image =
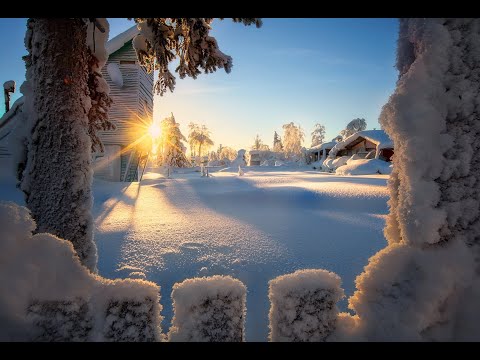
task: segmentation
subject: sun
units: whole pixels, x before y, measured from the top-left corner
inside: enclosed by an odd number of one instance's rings
[[[148,132],[152,138],[154,140],[159,138],[161,133],[161,129],[159,125],[157,123],[153,123],[149,126],[148,131]]]

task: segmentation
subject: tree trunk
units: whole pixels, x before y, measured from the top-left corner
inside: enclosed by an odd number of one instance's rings
[[[201,151],[202,143],[200,143],[199,146],[199,152],[198,156],[201,157]]]
[[[29,143],[27,164],[21,180],[21,188],[26,196],[26,204],[37,224],[37,232],[48,232],[71,241],[82,263],[92,271],[96,271],[97,254],[93,236],[93,222],[91,210],[93,200],[91,191],[92,179],[91,156],[91,140],[88,133],[88,120],[87,115],[91,106],[87,82],[88,76],[87,47],[86,43],[87,25],[80,19],[31,19],[28,23],[28,28],[25,42],[30,55],[26,57],[27,69],[27,80],[22,90],[26,99],[25,106],[31,128],[31,138]]]

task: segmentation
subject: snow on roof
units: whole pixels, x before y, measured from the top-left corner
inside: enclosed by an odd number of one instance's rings
[[[317,145],[312,147],[308,149],[309,152],[312,151],[318,150],[331,149],[338,143],[334,141],[330,141],[332,142],[328,142]]]
[[[394,146],[393,142],[383,130],[364,130],[355,133],[348,137],[344,141],[338,142],[332,150],[331,155],[335,156],[337,152],[343,149],[351,143],[361,137],[366,139],[377,145],[377,150],[385,148],[393,148]]]
[[[115,52],[125,45],[124,44],[133,39],[136,35],[140,33],[140,31],[137,27],[137,25],[135,25],[130,28],[122,33],[121,33],[115,37],[109,40],[106,45],[106,49],[109,55]]]
[[[7,81],[3,84],[4,89],[6,90],[15,89],[15,81],[11,80]]]

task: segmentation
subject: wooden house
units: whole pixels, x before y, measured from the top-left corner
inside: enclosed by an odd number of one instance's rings
[[[108,41],[106,48],[109,55],[108,61],[101,71],[110,87],[110,93],[113,103],[109,111],[109,119],[117,126],[115,130],[98,132],[104,146],[104,152],[94,154],[95,164],[95,176],[110,181],[138,181],[142,166],[142,160],[146,161],[146,154],[141,145],[136,143],[146,130],[144,124],[151,121],[153,113],[153,73],[147,73],[144,67],[139,65],[132,41],[139,31],[136,25]]]

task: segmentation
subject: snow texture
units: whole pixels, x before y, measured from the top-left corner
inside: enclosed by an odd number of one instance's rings
[[[123,87],[123,77],[121,72],[117,63],[110,62],[107,66],[107,71],[113,83],[119,87]]]
[[[354,159],[350,158],[344,166],[337,168],[335,173],[342,176],[351,175],[357,175],[380,174],[390,174],[392,170],[391,163],[382,160],[374,159]]]
[[[96,27],[94,22],[89,22],[86,35],[86,40],[87,46],[98,61],[98,68],[101,69],[107,63],[108,57],[110,53],[106,48],[107,41],[109,36],[109,24],[106,18],[96,18],[95,22],[99,24]],[[103,33],[98,26],[100,26],[104,31]]]
[[[169,341],[218,342],[239,342],[244,341],[244,327],[246,311],[246,287],[242,282],[229,276],[222,276],[216,275],[211,277],[207,277],[188,279],[173,286],[172,296],[175,315],[174,316],[169,334]]]
[[[270,322],[270,340],[276,342],[310,342],[324,341],[334,331],[338,310],[336,303],[344,297],[344,290],[340,287],[341,281],[339,276],[326,270],[309,269],[305,270],[298,270],[293,273],[277,277],[269,282],[269,297],[271,304],[269,316]]]
[[[389,182],[390,200],[385,235],[389,243],[388,247],[370,259],[370,263],[357,279],[357,291],[350,300],[350,307],[359,315],[362,337],[368,340],[445,340],[480,339],[480,317],[478,306],[480,292],[478,288],[480,210],[480,123],[479,119],[480,109],[480,19],[401,19],[397,58],[397,68],[400,72],[396,90],[382,110],[379,122],[395,144],[401,144],[395,150],[395,164]]]
[[[385,341],[450,341],[455,339],[457,328],[462,324],[455,321],[457,308],[462,296],[462,290],[472,282],[472,273],[470,269],[474,266],[470,250],[461,242],[454,242],[441,247],[425,250],[402,243],[392,244],[371,258],[364,272],[356,280],[357,291],[349,300],[349,307],[354,310],[361,320],[356,331],[364,340]]]
[[[48,233],[31,234],[37,227],[28,209],[10,202],[0,202],[0,283],[3,289],[9,289],[0,293],[0,341],[147,341],[162,339],[160,324],[163,319],[160,315],[161,307],[159,303],[159,287],[153,283],[141,280],[108,280],[93,274],[82,265],[71,243]]]

